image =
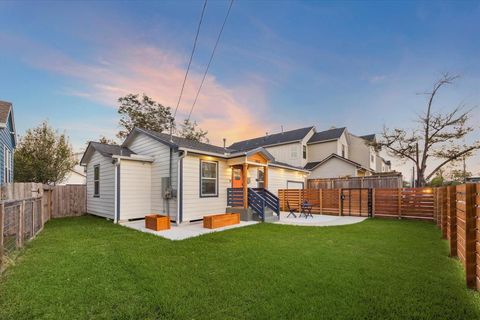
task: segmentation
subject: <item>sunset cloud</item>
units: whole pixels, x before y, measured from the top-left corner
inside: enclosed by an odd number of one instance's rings
[[[27,39],[15,38],[0,34],[0,39],[3,43],[8,42],[10,47],[15,47],[15,52],[24,52],[22,58],[32,66],[71,78],[82,83],[82,88],[65,87],[60,89],[63,94],[91,100],[115,109],[117,98],[130,93],[147,94],[157,101],[173,109],[176,105],[180,89],[185,73],[185,57],[152,46],[137,44],[129,47],[115,48],[101,53],[101,57],[91,62],[79,61],[59,50],[50,48]],[[214,143],[220,144],[224,137],[230,142],[263,134],[270,129],[262,119],[266,119],[267,107],[265,88],[265,83],[262,78],[251,75],[235,86],[227,87],[218,81],[213,74],[208,74],[191,118],[197,121],[202,128],[209,131],[209,138]],[[202,65],[190,71],[177,117],[180,121],[187,116],[202,77]]]

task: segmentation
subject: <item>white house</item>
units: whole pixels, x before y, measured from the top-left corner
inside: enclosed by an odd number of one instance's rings
[[[231,147],[225,148],[139,128],[135,128],[129,135],[121,146],[110,145],[90,142],[81,160],[81,164],[86,166],[87,182],[87,209],[89,213],[109,218],[115,221],[142,218],[148,214],[156,213],[168,215],[173,222],[180,223],[202,219],[206,215],[225,212],[227,207],[255,208],[257,202],[265,200],[266,206],[272,206],[279,188],[302,188],[309,171],[301,167],[277,161],[274,155],[261,146],[246,150],[238,150]],[[304,138],[299,139],[299,144],[304,143]]]
[[[70,170],[65,177],[59,184],[62,185],[71,185],[86,184],[86,177],[85,168],[79,164],[79,162],[83,156],[83,152],[78,152],[73,154],[75,159],[78,163],[71,169]]]

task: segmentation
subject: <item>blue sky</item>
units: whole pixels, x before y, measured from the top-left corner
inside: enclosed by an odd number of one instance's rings
[[[301,2],[245,1],[237,0],[234,5],[193,117],[203,127],[209,130],[211,141],[220,144],[223,136],[229,141],[280,131],[281,124],[286,130],[315,124],[319,130],[346,125],[354,135],[381,131],[383,126],[408,126],[425,105],[425,96],[417,94],[429,89],[442,72],[460,73],[462,79],[441,93],[436,108],[441,110],[463,102],[470,106],[480,105],[480,1],[442,2],[438,1],[318,2]],[[75,148],[82,148],[87,140],[96,139],[101,135],[114,136],[117,130],[116,98],[127,93],[146,93],[165,105],[175,106],[203,1],[89,2],[0,2],[0,99],[14,102],[17,128],[20,134],[46,118],[58,129],[68,133]],[[227,1],[209,1],[207,7],[191,72],[179,112],[179,118],[183,118],[189,109],[228,6]],[[476,173],[480,170],[480,160],[478,156],[469,160],[469,168]],[[479,109],[473,112],[477,130],[470,139],[478,139]]]

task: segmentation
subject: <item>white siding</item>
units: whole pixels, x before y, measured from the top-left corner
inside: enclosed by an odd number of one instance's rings
[[[172,219],[176,219],[177,207],[177,198],[175,198],[168,200],[163,199],[162,188],[162,177],[168,177],[169,175],[170,148],[164,144],[144,134],[138,134],[128,143],[128,148],[139,155],[144,155],[153,157],[154,161],[151,166],[151,209],[152,213],[165,214],[169,213]],[[178,190],[177,178],[178,154],[174,152],[172,159],[172,187]]]
[[[305,182],[306,174],[301,172],[282,168],[274,167],[270,166],[268,176],[268,190],[274,194],[278,196],[278,189],[287,189],[287,181],[298,182]]]
[[[337,140],[333,141],[320,143],[317,143],[308,145],[308,160],[309,162],[320,161],[331,155],[332,153],[337,154],[338,150],[338,145]]]
[[[292,143],[276,146],[270,147],[266,147],[267,151],[272,154],[276,161],[283,162],[297,167],[302,166],[302,145],[299,141],[294,143]]]
[[[310,175],[309,174],[309,179],[322,178],[332,178],[350,176],[356,176],[356,171],[357,171],[355,166],[346,162],[336,158],[332,158],[312,171]]]
[[[183,221],[188,221],[202,219],[204,215],[223,213],[225,212],[227,205],[227,190],[231,185],[231,170],[226,161],[221,159],[217,159],[210,157],[206,157],[191,155],[187,155],[183,160]],[[213,161],[218,161],[218,197],[200,197],[200,159],[203,159]]]
[[[123,158],[120,163],[120,220],[125,220],[138,218],[142,218],[146,215],[151,213],[151,163],[147,162],[124,160]]]
[[[349,159],[358,163],[362,165],[363,167],[368,168],[370,167],[370,153],[369,146],[366,145],[366,141],[363,139],[359,137],[352,135],[350,135],[350,143],[351,141],[350,150],[350,157]]]
[[[97,215],[113,219],[114,217],[114,200],[115,191],[114,187],[115,179],[115,169],[111,158],[104,157],[99,152],[95,151],[87,165],[87,212],[91,214]],[[100,165],[100,197],[94,197],[94,165]]]
[[[349,147],[349,142],[347,138],[347,131],[345,130],[337,141],[337,154],[344,157],[345,158],[350,159],[349,156],[350,156]],[[344,146],[345,152],[344,156],[343,154],[342,156],[342,146]]]

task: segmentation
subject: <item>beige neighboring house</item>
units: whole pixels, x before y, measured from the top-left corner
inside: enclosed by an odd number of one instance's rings
[[[59,185],[77,185],[86,184],[86,176],[85,169],[84,167],[80,165],[80,160],[83,155],[83,152],[77,152],[79,153],[74,153],[74,156],[77,162],[77,164],[70,171]]]

